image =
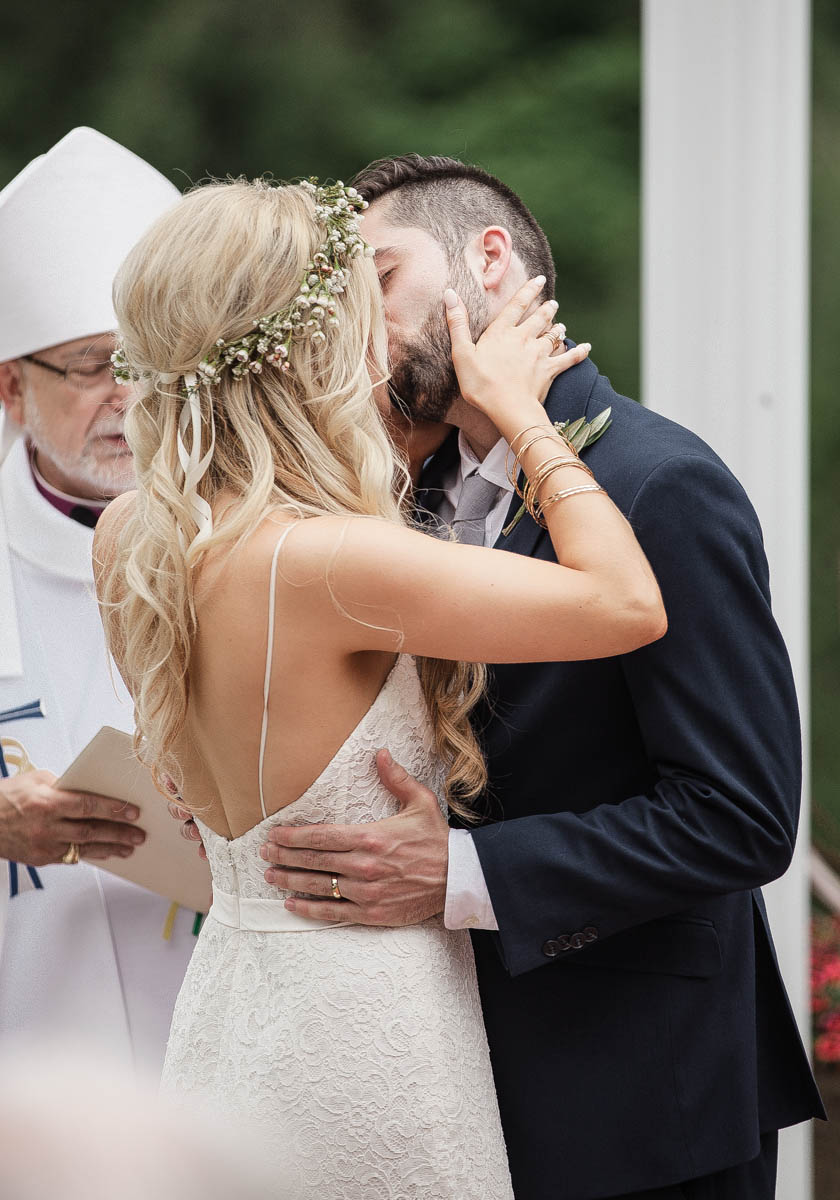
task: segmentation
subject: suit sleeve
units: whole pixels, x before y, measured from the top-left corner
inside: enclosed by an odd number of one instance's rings
[[[584,957],[589,944],[645,922],[685,910],[705,899],[761,886],[784,873],[790,863],[797,829],[801,784],[801,747],[796,697],[786,649],[771,612],[767,564],[757,518],[741,486],[719,461],[683,454],[658,465],[639,488],[628,516],[658,578],[670,624],[665,638],[621,660],[647,757],[659,776],[651,791],[580,813],[561,811],[512,820],[478,829],[473,836],[499,925],[499,950],[512,976],[546,964],[546,940],[589,931],[575,948]],[[562,757],[545,786],[563,799]]]

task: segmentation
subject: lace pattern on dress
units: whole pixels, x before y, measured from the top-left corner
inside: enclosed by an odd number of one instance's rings
[[[513,1200],[468,933],[446,930],[438,917],[419,926],[381,929],[355,925],[327,927],[315,933],[257,932],[223,925],[210,915],[203,926],[175,1011],[162,1086],[190,1101],[199,1096],[258,1125],[265,1133],[266,1152],[277,1170],[278,1195],[293,1200]],[[227,840],[200,823],[216,888],[236,896],[281,903],[286,894],[265,882],[259,848],[272,824],[370,822],[395,813],[396,802],[379,781],[373,756],[384,745],[407,770],[442,796],[444,772],[435,752],[431,723],[413,659],[401,655],[369,710],[313,785],[297,800],[237,838]]]

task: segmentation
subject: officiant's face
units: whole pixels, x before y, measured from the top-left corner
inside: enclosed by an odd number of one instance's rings
[[[475,338],[488,324],[488,308],[483,292],[463,261],[451,265],[443,246],[425,229],[388,222],[388,197],[372,204],[362,220],[362,236],[376,250],[375,261],[383,296],[388,333],[391,374],[391,402],[412,418],[433,421],[443,420],[460,393],[451,358],[451,349],[442,295],[448,286],[454,287],[466,304]]]
[[[123,435],[125,408],[132,392],[114,381],[109,358],[114,345],[112,334],[100,334],[53,346],[0,368],[4,371],[3,398],[11,417],[23,428],[36,456],[36,465],[49,484],[72,496],[90,499],[111,498],[135,485],[133,458]]]

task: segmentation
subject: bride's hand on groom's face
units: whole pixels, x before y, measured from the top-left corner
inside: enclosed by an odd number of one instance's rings
[[[288,910],[323,921],[346,921],[375,926],[403,926],[419,923],[445,910],[449,829],[434,793],[415,780],[383,750],[377,753],[377,765],[382,782],[401,804],[399,814],[376,822],[353,825],[274,826],[261,850],[262,857],[273,865],[264,872],[267,881],[284,890],[305,893],[318,898],[285,900]],[[342,899],[333,898],[334,877]]]
[[[565,326],[554,326],[557,304],[553,299],[537,303],[546,281],[541,274],[520,287],[477,340],[473,341],[468,314],[463,302],[450,287],[444,294],[453,361],[462,397],[486,415],[507,439],[530,423],[539,420],[538,412],[555,377],[587,358],[590,346],[586,343],[567,350],[564,343]]]

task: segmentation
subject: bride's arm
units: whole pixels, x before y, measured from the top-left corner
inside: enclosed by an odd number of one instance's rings
[[[628,522],[605,494],[586,491],[550,505],[544,512],[558,564],[493,550],[447,542],[379,520],[323,518],[305,522],[287,541],[288,566],[297,579],[323,580],[317,618],[321,632],[345,650],[400,650],[424,656],[472,661],[512,662],[587,659],[627,653],[664,635],[667,624],[657,583]],[[541,402],[553,377],[585,357],[586,346],[552,357],[548,338],[540,337],[554,313],[553,303],[541,306],[532,316],[522,319],[540,287],[535,280],[523,287],[474,346],[463,306],[457,299],[447,312],[453,344],[453,358],[464,398],[484,412],[509,443],[521,433],[522,466],[529,478],[551,459],[571,457],[545,412]],[[541,500],[556,492],[593,484],[582,465],[566,465],[549,473],[539,492]],[[301,598],[309,608],[319,584],[313,582]],[[542,428],[548,436],[533,441]]]

